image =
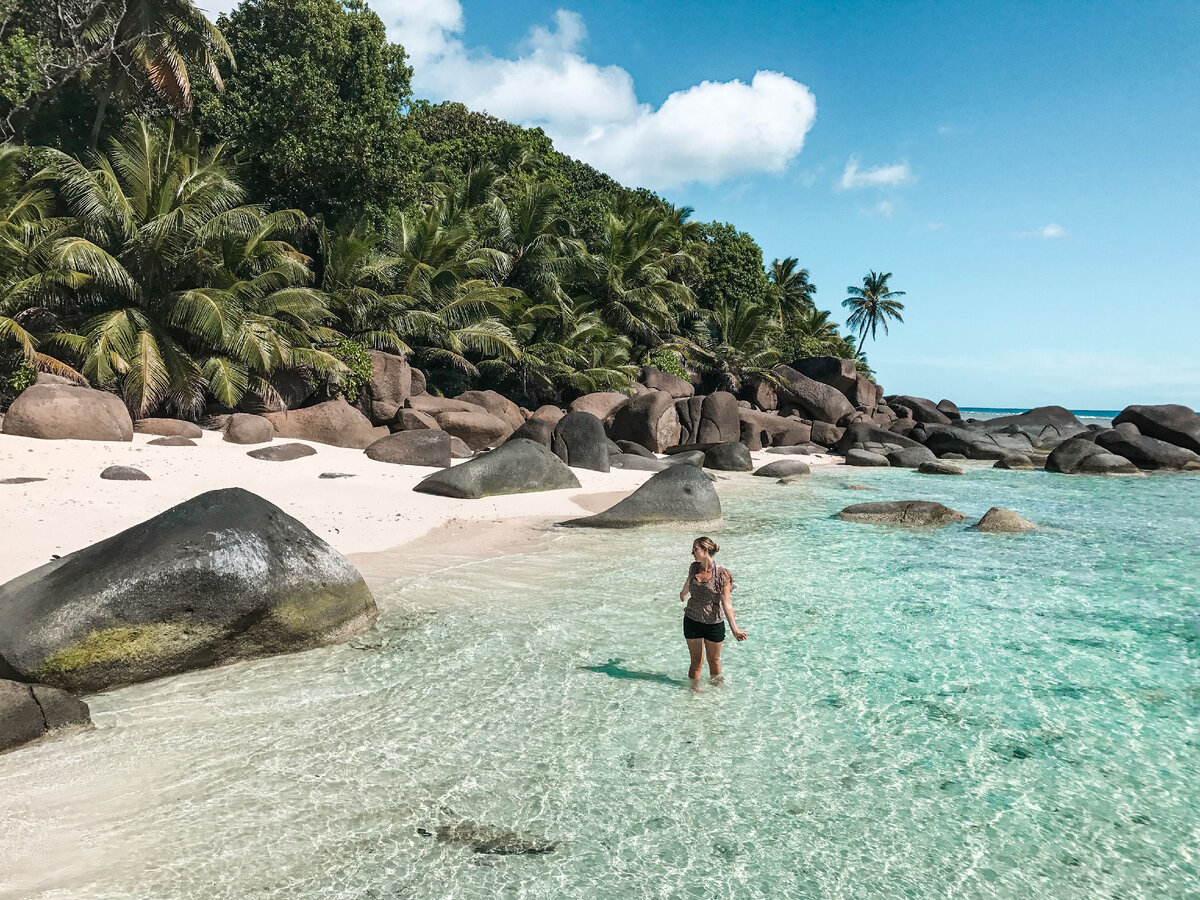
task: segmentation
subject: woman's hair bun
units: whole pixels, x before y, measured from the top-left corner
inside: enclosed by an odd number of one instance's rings
[[[710,538],[706,536],[701,536],[694,541],[693,547],[701,549],[710,556],[713,556],[719,552],[719,546]]]

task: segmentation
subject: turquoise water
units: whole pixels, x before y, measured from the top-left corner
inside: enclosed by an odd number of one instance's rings
[[[675,532],[563,533],[550,550],[429,574],[388,594],[378,628],[348,646],[188,675],[92,698],[98,730],[0,758],[0,897],[345,898],[537,897],[1180,898],[1200,896],[1200,477],[1090,478],[972,468],[965,478],[933,478],[906,471],[818,471],[805,485],[781,486],[737,475],[721,483],[727,515],[719,561],[735,572],[737,617],[751,640],[725,648],[726,685],[688,688],[678,600],[692,535]],[[849,502],[920,497],[941,500],[975,518],[992,505],[1008,506],[1046,527],[1035,535],[991,536],[956,526],[925,533],[850,524],[831,516]],[[461,817],[564,842],[546,856],[485,857],[417,833]],[[442,612],[428,606],[447,595],[465,602]]]

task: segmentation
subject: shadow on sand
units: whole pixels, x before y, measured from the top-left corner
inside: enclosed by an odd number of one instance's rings
[[[683,679],[674,678],[660,673],[647,672],[629,669],[622,666],[622,659],[611,659],[603,665],[579,666],[581,670],[602,674],[617,679],[622,679],[646,681],[660,684],[685,687],[689,686],[689,682]]]

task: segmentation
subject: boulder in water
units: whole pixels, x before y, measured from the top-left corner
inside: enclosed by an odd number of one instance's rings
[[[846,452],[845,461],[847,466],[868,467],[889,467],[890,463],[886,457],[880,454],[864,450],[857,449],[853,449]]]
[[[811,475],[811,470],[807,463],[800,460],[783,459],[766,464],[753,472],[755,476],[780,478],[781,479],[793,476],[801,477]]]
[[[74,691],[91,692],[235,660],[315,647],[339,641],[368,626],[377,616],[373,597],[356,569],[338,552],[277,506],[239,487],[203,493],[117,535],[53,561],[0,586],[0,676],[40,682]]]
[[[1126,474],[1138,472],[1134,464],[1123,458],[1107,451],[1095,443],[1093,435],[1070,438],[1052,451],[1047,459],[1045,467],[1047,471],[1065,474]]]
[[[54,733],[91,728],[90,711],[84,702],[59,689],[47,685],[22,683],[9,680],[0,680],[0,753]]]
[[[907,447],[887,453],[886,457],[891,467],[916,469],[924,465],[936,464],[937,458],[935,454],[926,447],[919,446],[917,447]]]
[[[993,468],[1009,470],[1034,470],[1036,467],[1032,459],[1027,456],[1020,454],[1007,454],[999,460],[995,462]]]
[[[420,827],[417,832],[424,836],[435,836],[439,842],[462,845],[479,854],[519,855],[542,854],[552,852],[558,847],[560,842],[530,837],[506,829],[466,821],[438,827],[434,833]]]
[[[1010,510],[1002,507],[993,507],[988,510],[980,520],[973,527],[980,531],[992,533],[1022,533],[1036,530],[1037,526]]]
[[[666,469],[654,475],[633,493],[609,509],[595,515],[571,520],[561,524],[577,527],[625,528],[649,525],[684,524],[695,527],[719,523],[722,516],[720,501],[707,474],[694,466],[678,465]]]
[[[498,448],[448,469],[431,474],[418,483],[412,490],[419,492],[464,499],[478,499],[489,496],[563,489],[580,488],[580,482],[568,466],[545,446],[525,438],[506,442]]]
[[[1200,415],[1188,407],[1176,404],[1158,405],[1130,405],[1113,419],[1114,426],[1129,422],[1136,426],[1141,434],[1200,453]]]
[[[936,460],[923,462],[917,467],[917,472],[921,474],[934,475],[961,475],[965,474],[962,468],[951,463],[934,459]]]
[[[856,504],[844,508],[838,515],[842,520],[870,524],[918,526],[932,526],[937,527],[966,519],[963,514],[936,502],[911,500],[909,501],[873,502]]]

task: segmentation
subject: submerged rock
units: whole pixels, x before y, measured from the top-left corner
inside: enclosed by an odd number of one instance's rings
[[[579,488],[581,484],[571,469],[548,448],[532,440],[518,439],[506,442],[496,449],[456,466],[431,474],[414,486],[413,491],[463,499],[478,499],[489,496],[540,491]]]
[[[663,524],[714,524],[720,521],[722,516],[720,501],[707,473],[696,467],[688,465],[676,465],[655,474],[632,494],[602,513],[568,521],[561,524],[574,527],[623,528]]]
[[[1020,454],[1009,454],[994,463],[993,468],[1008,470],[1032,470],[1036,468],[1034,462],[1027,456]]]
[[[40,684],[28,684],[7,680],[0,680],[0,753],[57,732],[91,728],[90,712],[86,703],[57,688]]]
[[[560,845],[559,841],[541,839],[523,835],[507,829],[465,821],[454,824],[439,826],[434,833],[420,827],[417,832],[424,836],[435,836],[439,842],[457,844],[469,847],[474,853],[508,855],[551,853]]]
[[[962,521],[966,518],[962,513],[947,507],[940,503],[927,501],[893,501],[854,504],[843,509],[838,515],[840,519],[861,523],[918,526],[942,526],[952,522]]]
[[[1037,526],[1007,508],[993,507],[988,510],[980,520],[973,527],[980,531],[992,533],[1021,533],[1036,530]]]
[[[964,471],[961,467],[942,461],[935,460],[921,463],[917,468],[917,472],[921,474],[934,475],[963,475]]]
[[[800,460],[792,460],[784,459],[765,464],[754,472],[754,476],[785,478],[794,476],[803,477],[811,474],[811,470],[807,463]]]
[[[112,537],[48,563],[0,586],[0,677],[42,682],[74,691],[91,692],[235,660],[315,647],[345,639],[375,621],[376,603],[359,573],[343,556],[280,508],[241,488],[206,492]]]

